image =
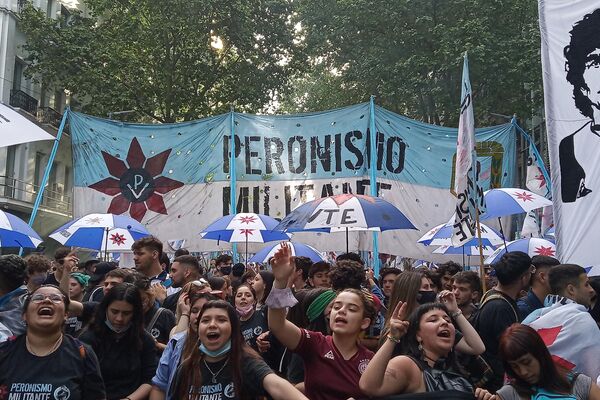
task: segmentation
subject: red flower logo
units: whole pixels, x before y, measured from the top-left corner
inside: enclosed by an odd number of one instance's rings
[[[125,236],[118,233],[117,233],[110,235],[110,239],[112,242],[112,244],[117,244],[115,245],[120,246],[124,244],[126,240]]]
[[[253,223],[257,220],[256,219],[254,216],[241,216],[239,220],[241,222],[239,223],[244,223],[248,224]]]
[[[9,393],[7,385],[1,385],[0,388],[0,400],[3,400],[7,398]]]
[[[245,235],[247,238],[250,234],[251,237],[253,234],[254,229],[241,229],[240,232],[240,234]]]
[[[546,256],[554,257],[555,255],[555,250],[550,246],[548,247],[540,246],[535,248],[535,253],[539,255]]]
[[[533,201],[533,195],[526,192],[522,192],[524,193],[515,193],[516,197],[524,202],[531,201]]]
[[[146,158],[136,137],[131,142],[127,157],[126,162],[103,151],[102,154],[111,177],[104,179],[89,186],[91,188],[113,197],[107,213],[122,214],[128,211],[133,218],[141,222],[147,210],[166,215],[167,211],[162,195],[167,193],[184,185],[185,183],[162,176],[163,170],[170,154],[171,149],[166,150],[150,158]]]

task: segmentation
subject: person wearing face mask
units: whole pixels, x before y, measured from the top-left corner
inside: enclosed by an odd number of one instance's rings
[[[258,350],[256,340],[262,333],[268,331],[266,316],[263,312],[255,309],[256,305],[256,293],[250,284],[242,284],[237,289],[234,298],[235,308],[240,320],[240,326],[243,337],[247,344],[251,346],[254,350]]]
[[[215,260],[216,272],[215,270],[214,276],[222,277],[226,276],[230,276],[232,272],[233,263],[233,259],[230,255],[222,254]]]
[[[175,398],[171,386],[176,371],[182,360],[190,356],[193,349],[198,345],[198,317],[204,304],[212,300],[218,300],[214,295],[197,291],[193,290],[186,293],[187,300],[183,310],[184,315],[187,314],[189,319],[188,328],[184,331],[176,333],[172,336],[160,359],[155,375],[152,379],[152,390],[150,394],[150,400],[170,400]]]
[[[68,335],[63,334],[62,328],[67,315],[68,298],[57,286],[45,285],[36,289],[26,297],[22,314],[27,326],[26,333],[0,344],[0,399],[21,399],[30,398],[84,400],[104,400],[106,396],[97,357],[91,348]]]
[[[39,254],[31,254],[24,258],[27,265],[27,288],[29,293],[33,292],[43,284],[46,280],[49,272],[52,266],[52,261],[43,255]]]
[[[492,265],[499,283],[496,287],[487,291],[482,298],[481,304],[472,321],[475,328],[484,342],[486,348],[483,357],[492,370],[492,374],[483,383],[483,388],[493,392],[500,388],[503,382],[504,370],[502,363],[498,357],[498,345],[500,336],[505,329],[514,323],[519,322],[520,318],[516,301],[522,290],[528,291],[532,274],[536,273],[530,258],[525,252],[509,252],[502,255],[501,259]]]
[[[157,364],[154,338],[143,329],[143,309],[141,296],[139,290],[132,284],[124,283],[115,286],[109,290],[98,307],[92,327],[81,335],[79,339],[92,346],[100,361],[100,365],[106,388],[107,400],[119,399],[140,400],[147,398],[151,390],[151,380],[154,375]]]
[[[253,349],[247,345],[242,338],[239,319],[235,310],[229,303],[221,300],[207,302],[202,308],[199,316],[198,333],[199,340],[189,356],[184,359],[176,374],[173,384],[175,397],[182,400],[194,400],[207,398],[239,400],[268,395],[275,400],[308,400],[305,396],[296,389],[291,384],[275,374]]]
[[[384,344],[389,330],[389,326],[393,312],[399,302],[406,303],[406,312],[408,316],[421,304],[434,302],[436,298],[436,294],[433,290],[433,286],[431,280],[420,272],[414,271],[406,271],[398,276],[394,283],[389,302],[385,325],[380,338],[380,345]]]

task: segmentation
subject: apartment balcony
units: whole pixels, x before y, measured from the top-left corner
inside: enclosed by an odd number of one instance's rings
[[[23,110],[34,116],[37,114],[38,104],[38,100],[24,92],[19,90],[12,89],[10,93],[9,105]]]
[[[37,110],[37,120],[42,124],[47,124],[52,126],[58,129],[62,118],[62,114],[50,107],[39,107]]]
[[[32,209],[40,187],[32,183],[19,180],[12,177],[4,176],[0,175],[0,205],[10,208],[29,213]],[[64,184],[60,183],[51,183],[45,189],[42,201],[40,205],[40,210],[64,217],[72,217],[72,195],[69,191],[65,191]]]

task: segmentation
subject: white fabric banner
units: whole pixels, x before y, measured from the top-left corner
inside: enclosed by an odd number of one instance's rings
[[[483,200],[483,190],[478,184],[479,170],[477,163],[476,145],[472,96],[467,55],[465,53],[462,78],[461,109],[458,131],[456,159],[455,166],[455,181],[454,190],[457,196],[454,230],[451,243],[456,247],[463,245],[475,236],[477,213],[485,214],[485,204]]]
[[[55,140],[54,136],[53,136],[25,117],[14,110],[10,107],[0,103],[0,147],[13,145],[35,141],[44,140]]]
[[[600,146],[600,56],[600,0],[539,0],[539,6],[546,117],[551,163],[552,181],[558,257],[564,263],[574,263],[586,266],[597,264],[600,260],[596,247],[597,240],[600,235],[600,226],[596,220],[597,209],[600,205],[600,161],[598,157]]]

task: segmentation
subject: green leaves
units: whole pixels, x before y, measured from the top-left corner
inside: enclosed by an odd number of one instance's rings
[[[287,20],[291,12],[291,2],[286,0],[254,1],[226,0],[192,1],[173,0],[168,2],[148,0],[86,0],[91,17],[75,12],[71,23],[63,28],[32,7],[26,8],[21,15],[21,29],[27,34],[28,74],[42,77],[46,83],[67,89],[81,100],[85,112],[103,116],[112,111],[136,109],[136,119],[151,119],[163,122],[189,120],[226,111],[233,105],[239,111],[260,111],[272,100],[274,92],[285,93],[289,76],[304,63],[297,58],[302,46],[294,44],[295,32]]]

